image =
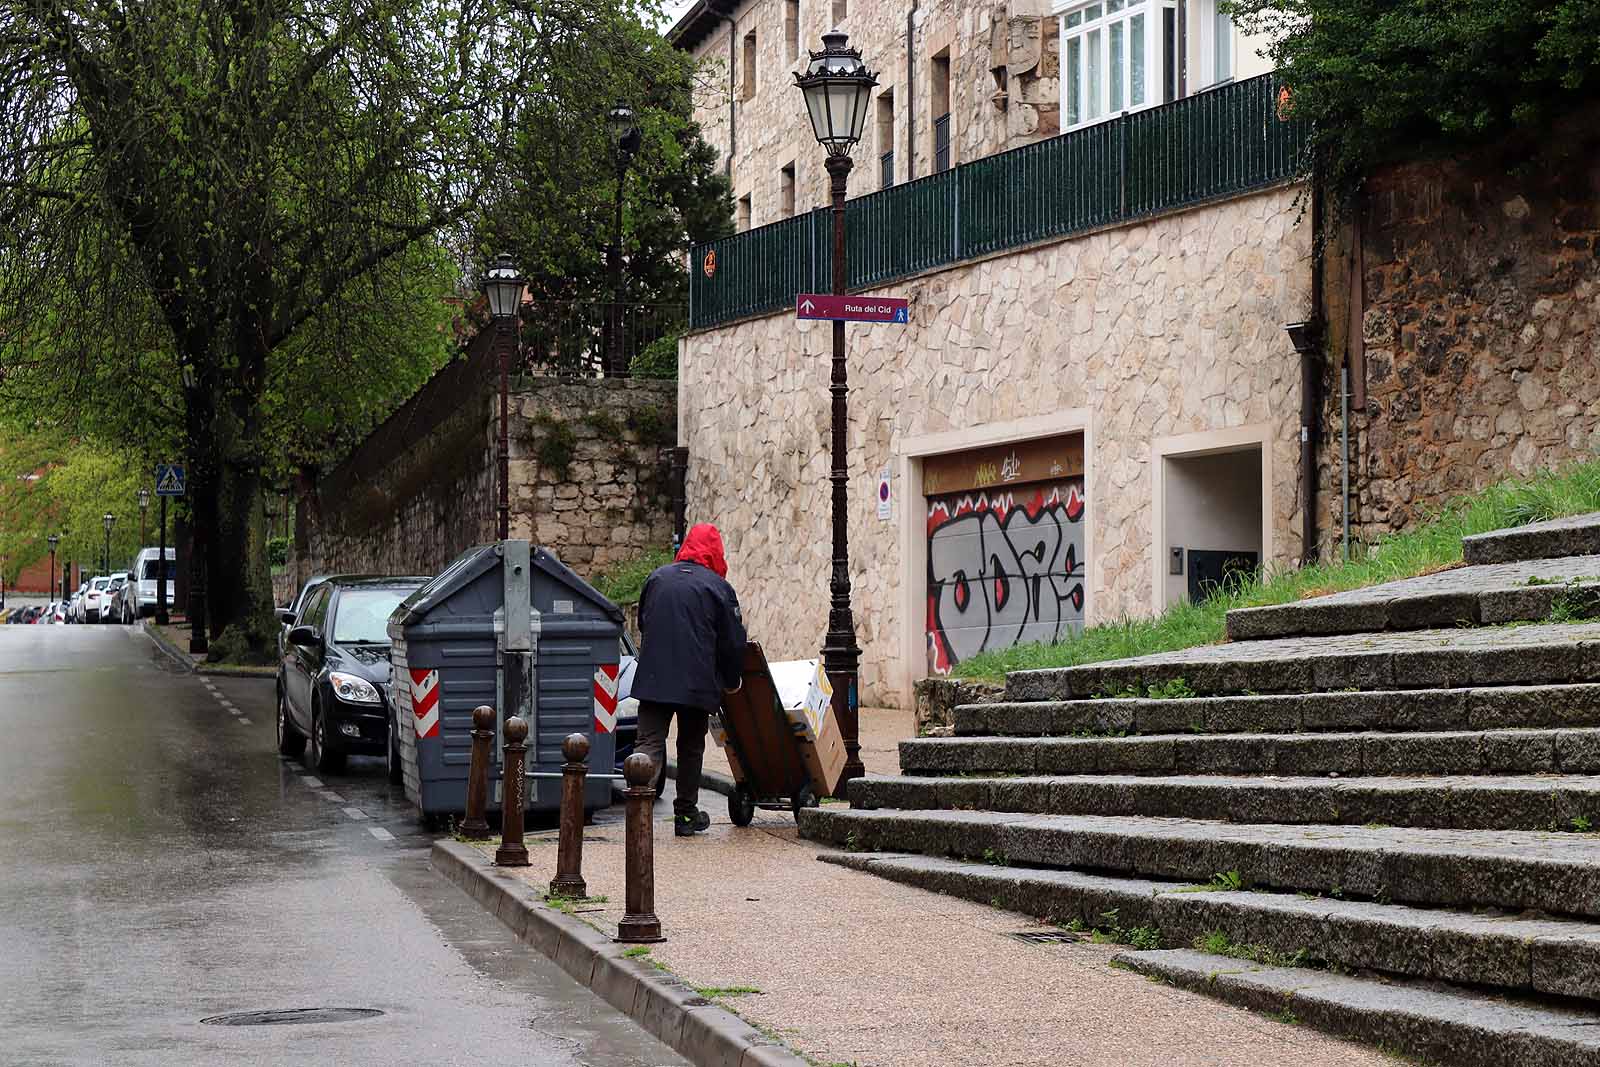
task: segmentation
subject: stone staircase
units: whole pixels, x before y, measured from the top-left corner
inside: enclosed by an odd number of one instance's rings
[[[954,737],[905,740],[900,775],[853,782],[850,806],[803,810],[801,833],[843,849],[821,858],[909,884],[998,906],[1130,943],[1116,963],[1186,988],[1436,1063],[1527,1067],[1600,1065],[1600,715],[1600,622],[1548,620],[1591,618],[1600,599],[1600,513],[1470,538],[1463,568],[1350,593],[1229,614],[1230,643],[1111,663],[1011,674],[1003,702],[957,707]]]

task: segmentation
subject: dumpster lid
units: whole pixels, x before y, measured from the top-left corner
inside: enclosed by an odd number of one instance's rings
[[[437,606],[488,571],[499,565],[502,552],[498,542],[470,547],[436,576],[411,594],[397,606],[390,616],[389,627],[391,639],[403,640],[402,628],[420,621]]]
[[[624,619],[622,609],[605,597],[575,572],[542,546],[536,546],[530,561],[533,568],[544,572],[559,583],[592,603],[610,618],[619,623]]]

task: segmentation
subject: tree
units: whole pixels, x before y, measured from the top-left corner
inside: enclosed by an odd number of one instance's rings
[[[267,658],[274,634],[260,498],[274,443],[267,422],[274,409],[301,402],[294,367],[360,362],[386,307],[418,299],[416,257],[436,263],[495,191],[510,162],[529,154],[526,114],[558,115],[589,102],[582,79],[561,70],[577,56],[594,66],[628,68],[640,59],[626,48],[639,21],[629,0],[144,0],[0,0],[0,384],[12,402],[44,408],[102,424],[122,441],[168,439],[187,458],[195,550],[213,631],[245,658]],[[80,409],[105,403],[108,381],[137,391],[107,414]],[[365,341],[330,354],[313,340],[360,335]]]
[[[1600,76],[1599,0],[1283,0],[1224,0],[1224,6],[1247,32],[1267,34],[1273,41],[1269,54],[1287,86],[1294,115],[1311,122],[1313,154],[1323,162],[1330,185],[1341,195],[1354,191],[1374,164],[1399,156],[1478,142],[1514,131],[1535,131],[1594,92]]]

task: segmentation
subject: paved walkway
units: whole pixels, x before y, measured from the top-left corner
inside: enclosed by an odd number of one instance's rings
[[[1051,929],[1019,915],[937,895],[815,860],[820,846],[799,839],[789,814],[758,811],[752,828],[732,828],[715,794],[701,799],[714,818],[709,833],[686,841],[672,837],[667,804],[658,805],[655,839],[656,907],[668,938],[650,956],[698,987],[760,990],[715,998],[754,1023],[772,1030],[821,1064],[893,1067],[920,1062],[948,1067],[1263,1067],[1378,1067],[1393,1064],[1380,1053],[1219,1004],[1108,966],[1118,947],[1081,941],[1048,945],[1026,944],[1010,934]],[[586,834],[584,870],[591,893],[607,899],[580,908],[579,914],[602,930],[614,933],[623,903],[623,833],[613,812]],[[870,709],[863,711],[863,759],[870,773],[896,773],[895,742],[911,733],[911,712]],[[530,834],[528,882],[543,887],[554,872],[556,834]],[[726,770],[725,760],[708,750],[707,768]]]

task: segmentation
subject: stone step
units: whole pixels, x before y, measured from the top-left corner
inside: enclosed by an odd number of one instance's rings
[[[1600,778],[1591,776],[1419,777],[1375,777],[1354,779],[1107,775],[998,778],[946,777],[867,777],[850,782],[851,806],[864,809],[965,810],[1072,815],[1180,817],[1238,823],[1382,825],[1487,830],[1576,831],[1588,827],[1600,828]]]
[[[1587,622],[1270,639],[1210,645],[1129,659],[1077,666],[1012,672],[1007,677],[1007,702],[1057,701],[1101,697],[1161,695],[1180,687],[1186,696],[1327,691],[1448,688],[1565,684],[1600,680],[1600,623]]]
[[[1127,933],[1141,928],[1142,937],[1168,947],[1187,947],[1206,939],[1258,958],[1298,958],[1304,968],[1332,965],[1344,969],[1370,969],[1401,976],[1497,987],[1508,991],[1600,1000],[1600,926],[1575,920],[1479,914],[1360,901],[1225,889],[1066,870],[1038,870],[920,856],[832,853],[822,859],[902,883],[1014,911],[1051,922]],[[1303,968],[1303,978],[1317,973]]]
[[[1600,774],[1600,727],[1548,729],[1262,734],[1164,734],[1123,737],[992,737],[914,738],[899,742],[901,772],[911,775],[972,774],[1185,774],[1321,776]]]
[[[1586,1011],[1509,1000],[1461,989],[1419,987],[1331,973],[1247,963],[1192,950],[1119,953],[1112,962],[1169,984],[1343,1037],[1367,1042],[1433,1063],[1464,1067],[1591,1067],[1600,1061],[1600,1017]]]
[[[1467,564],[1476,565],[1594,554],[1600,554],[1600,512],[1593,512],[1465,537],[1463,541],[1463,555]]]
[[[1569,619],[1600,615],[1600,554],[1570,557],[1464,567],[1289,603],[1228,611],[1226,622],[1228,638],[1236,641],[1307,635],[1349,634],[1390,630],[1411,630],[1546,619],[1560,608]]]
[[[1238,871],[1248,884],[1284,890],[1427,905],[1529,909],[1588,918],[1600,917],[1600,837],[1573,834],[1395,827],[1243,825],[1188,819],[1027,814],[974,811],[860,810],[826,806],[799,812],[801,836],[855,851],[906,852],[973,859],[1002,856],[1015,865],[1122,872],[1150,878],[1204,882],[1218,872]]]
[[[1154,734],[1192,732],[1212,733],[1448,729],[1487,729],[1600,725],[1600,684],[1370,691],[1207,697],[1184,699],[1112,699],[959,705],[953,714],[956,736],[1061,736],[1091,734]]]

